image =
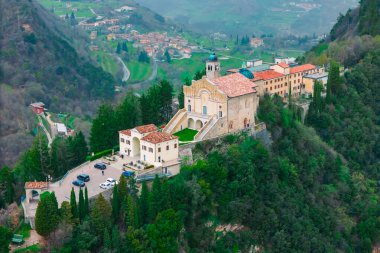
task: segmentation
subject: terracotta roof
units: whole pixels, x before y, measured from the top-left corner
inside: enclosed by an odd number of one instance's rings
[[[46,188],[48,187],[48,183],[46,182],[26,182],[25,185],[25,189],[41,189]]]
[[[157,130],[157,127],[153,124],[147,124],[149,125],[138,126],[134,128],[138,131],[138,132],[142,134],[152,132]]]
[[[140,139],[142,140],[151,143],[155,144],[163,142],[168,141],[175,139],[179,138],[178,137],[167,133],[161,132],[153,132]]]
[[[131,136],[131,130],[129,129],[125,130],[122,130],[118,132],[125,135]]]
[[[255,84],[243,75],[239,73],[234,73],[236,74],[232,74],[217,78],[217,79],[212,80],[212,84],[213,83],[223,92],[229,97],[235,97],[256,92],[255,88]]]
[[[283,68],[289,68],[289,65],[285,63],[281,62],[277,64],[279,66]]]
[[[254,75],[255,76],[254,81],[259,80],[268,80],[281,77],[285,75],[284,74],[277,72],[273,70],[267,70],[265,71],[255,72]]]
[[[296,66],[291,68],[290,71],[291,74],[310,70],[317,68],[314,65],[310,64],[305,64],[303,65]]]

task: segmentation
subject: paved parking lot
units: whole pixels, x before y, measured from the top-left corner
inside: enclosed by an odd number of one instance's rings
[[[73,186],[76,193],[77,200],[78,202],[79,191],[79,187],[72,185],[72,182],[77,179],[77,176],[82,173],[90,176],[90,181],[86,183],[88,191],[88,197],[90,198],[106,190],[99,187],[100,184],[106,181],[107,178],[113,178],[118,180],[123,170],[116,164],[107,165],[107,169],[104,171],[104,175],[102,175],[102,171],[93,167],[95,163],[99,162],[99,160],[89,163],[89,164],[82,166],[69,174],[66,177],[60,185],[59,182],[52,183],[49,188],[49,191],[54,191],[56,195],[59,205],[64,201],[70,201],[70,193]]]

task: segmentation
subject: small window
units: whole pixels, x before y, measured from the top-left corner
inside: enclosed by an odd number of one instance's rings
[[[175,142],[174,147],[175,148],[177,148],[177,144]]]
[[[166,150],[169,150],[169,146],[166,146]]]
[[[191,112],[191,105],[188,105],[188,111]]]
[[[222,111],[219,111],[219,116],[221,119],[223,115]]]
[[[125,141],[127,142],[125,143],[130,144],[130,141],[128,140]]]
[[[123,144],[125,142],[124,138],[121,138],[120,140]]]
[[[159,146],[158,151],[159,152],[161,152],[161,148]]]
[[[153,148],[149,148],[149,152],[153,153]]]

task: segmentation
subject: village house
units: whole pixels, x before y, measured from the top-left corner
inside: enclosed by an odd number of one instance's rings
[[[37,102],[35,103],[31,103],[30,105],[32,109],[32,111],[36,114],[42,114],[44,112],[45,108],[44,109],[45,104],[41,102]]]
[[[323,86],[324,90],[326,89],[326,86],[328,78],[328,73],[324,72],[319,73],[318,71],[318,73],[306,75],[303,78],[303,82],[305,86],[305,94],[307,97],[315,95],[314,94],[314,85],[316,81],[320,82]]]
[[[259,38],[250,38],[250,46],[256,48],[260,47],[264,45],[264,43],[263,39]]]
[[[187,128],[196,130],[199,132],[195,135],[194,140],[202,140],[241,130],[248,129],[255,125],[255,118],[259,100],[258,94],[255,85],[251,80],[253,76],[251,72],[239,73],[223,76],[220,75],[220,62],[215,54],[211,54],[206,63],[206,75],[201,80],[193,81],[191,86],[183,86],[184,96],[184,108],[178,111],[174,117],[169,122],[164,129],[164,132],[171,134]]]
[[[120,154],[130,157],[136,157],[142,161],[152,164],[163,163],[167,164],[169,163],[177,165],[178,163],[178,147],[179,149],[178,137],[164,132],[160,132],[158,128],[153,124],[138,126],[132,129],[119,131]]]

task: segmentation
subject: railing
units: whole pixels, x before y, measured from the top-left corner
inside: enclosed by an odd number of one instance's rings
[[[182,109],[181,109],[178,111],[177,112],[169,122],[168,122],[163,131],[166,132],[177,118],[179,115],[186,111],[183,107]]]
[[[202,140],[205,135],[206,134],[207,134],[210,129],[215,125],[218,120],[216,116],[214,115],[211,119],[211,120],[207,122],[201,130],[194,136],[194,140]]]
[[[149,174],[137,175],[136,177],[136,181],[137,183],[145,181],[154,180],[154,179],[157,175],[160,178],[166,177],[170,177],[172,176],[171,172],[168,171],[167,173],[159,172],[161,173]]]
[[[91,163],[89,162],[91,161],[88,161],[84,163],[80,165],[79,165],[76,167],[66,172],[67,173],[63,176],[62,177],[58,182],[60,187],[63,181],[69,174],[78,169]]]

